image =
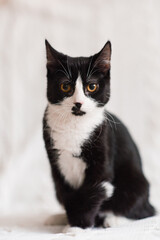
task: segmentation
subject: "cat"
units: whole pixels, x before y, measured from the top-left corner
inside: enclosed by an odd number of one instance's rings
[[[55,50],[46,39],[47,71],[47,95],[48,103],[43,120],[43,134],[45,145],[51,168],[51,172],[54,180],[57,199],[64,206],[67,216],[70,225],[83,228],[92,227],[106,227],[105,222],[107,214],[111,212],[116,215],[123,216],[129,219],[140,219],[155,215],[155,209],[149,202],[149,184],[143,173],[141,159],[138,149],[126,127],[117,117],[106,110],[106,106],[110,98],[110,79],[111,57],[111,44],[109,40],[100,52],[90,57],[71,57],[63,54]]]

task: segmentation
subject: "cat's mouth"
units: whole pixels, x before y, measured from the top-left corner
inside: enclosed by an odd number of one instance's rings
[[[72,110],[72,114],[76,116],[81,116],[87,113],[83,111],[82,111],[76,107],[73,107]]]

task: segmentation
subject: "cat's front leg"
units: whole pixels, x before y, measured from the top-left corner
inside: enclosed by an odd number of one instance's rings
[[[82,228],[93,227],[95,224],[95,219],[100,207],[102,203],[106,197],[106,194],[104,188],[101,183],[100,185],[95,186],[87,189],[86,188],[76,192],[74,195],[68,197],[65,206],[68,219],[69,222],[71,226],[81,227]]]
[[[69,224],[73,227],[79,227],[84,228],[93,227],[95,223],[95,209],[92,209],[92,211],[85,210],[81,209],[81,211],[78,210],[77,212],[76,209],[73,213],[72,210],[67,209],[67,214],[69,222]]]

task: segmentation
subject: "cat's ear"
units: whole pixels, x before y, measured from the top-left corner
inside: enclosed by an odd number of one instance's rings
[[[101,70],[101,71],[106,72],[110,69],[111,53],[111,43],[109,40],[104,46],[101,51],[97,54],[97,57],[95,61],[95,66]]]
[[[57,64],[58,64],[60,57],[62,57],[63,54],[62,54],[57,51],[51,46],[47,40],[45,40],[46,49],[47,65],[47,66],[51,66],[49,65],[53,66]]]

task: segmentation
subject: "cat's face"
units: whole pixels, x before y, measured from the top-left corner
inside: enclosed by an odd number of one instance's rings
[[[50,46],[50,45],[46,40],[47,62],[47,78],[48,82],[47,87],[47,95],[48,101],[52,104],[54,104],[64,111],[64,110],[76,116],[81,116],[95,110],[95,108],[100,108],[105,106],[109,99],[110,93],[110,69],[111,49],[111,45],[108,41],[100,52],[90,57],[81,57],[73,58],[58,52]]]

